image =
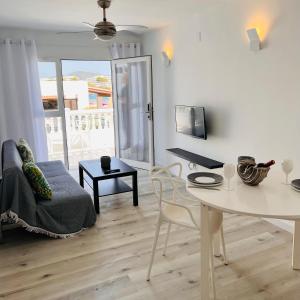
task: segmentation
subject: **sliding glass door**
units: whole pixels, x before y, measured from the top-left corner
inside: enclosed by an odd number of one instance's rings
[[[111,66],[109,61],[90,61],[68,60],[62,60],[63,90],[68,154],[70,168],[77,168],[79,160],[98,159],[104,155],[115,156],[113,110],[111,80]]]
[[[61,60],[63,61],[41,62],[39,64],[41,82],[42,98],[46,115],[46,128],[50,160],[60,159],[65,161],[65,163],[70,169],[77,168],[79,160],[92,159],[97,159],[103,155],[115,156],[113,108],[111,81],[111,67],[109,61],[95,61]]]

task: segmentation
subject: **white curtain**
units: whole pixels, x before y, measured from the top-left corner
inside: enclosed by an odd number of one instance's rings
[[[17,142],[22,136],[26,139],[32,149],[37,161],[44,161],[48,159],[47,142],[44,121],[44,112],[42,103],[38,67],[38,60],[34,41],[4,39],[6,40],[0,40],[0,143],[7,139],[13,139]]]
[[[117,67],[115,80],[117,91],[117,104],[118,113],[120,154],[122,158],[126,158],[143,162],[149,162],[148,124],[145,112],[147,109],[147,94],[146,66],[144,62],[121,63]],[[119,44],[115,43],[111,47],[110,51],[113,59],[126,58],[131,58],[141,56],[141,45],[138,43],[127,43]]]

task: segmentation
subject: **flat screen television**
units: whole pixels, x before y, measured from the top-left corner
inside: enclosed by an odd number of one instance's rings
[[[202,107],[192,106],[176,105],[175,108],[176,130],[177,132],[192,136],[196,138],[207,140],[207,135],[205,117],[205,109]]]

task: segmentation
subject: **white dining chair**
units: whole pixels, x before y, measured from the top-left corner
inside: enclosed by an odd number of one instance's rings
[[[159,214],[156,226],[154,241],[152,249],[151,257],[147,275],[147,281],[149,281],[154,258],[161,225],[164,223],[168,223],[167,233],[164,245],[163,254],[165,257],[171,228],[172,224],[189,228],[200,231],[200,204],[198,201],[184,195],[179,189],[183,182],[181,178],[182,172],[182,165],[179,163],[175,163],[165,167],[153,167],[150,173],[154,192],[158,200],[159,208]],[[214,271],[213,254],[212,239],[214,234],[220,234],[222,244],[224,260],[224,264],[227,264],[225,245],[222,223],[223,219],[223,213],[216,210],[210,210],[209,214],[210,240],[210,258],[211,280],[214,298],[215,298],[215,290]],[[172,194],[168,200],[166,194]],[[164,187],[167,187],[168,192],[163,190]],[[172,169],[174,173],[178,173],[174,175],[171,174]]]

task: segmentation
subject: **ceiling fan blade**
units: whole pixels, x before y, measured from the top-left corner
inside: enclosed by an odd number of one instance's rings
[[[93,24],[86,22],[81,22],[91,28],[95,29],[96,28]]]
[[[147,29],[148,31],[148,27],[147,26],[139,25],[116,25],[117,32],[118,31],[130,31],[136,33],[144,33]]]
[[[72,32],[68,31],[69,32],[57,32],[55,33],[59,35],[62,34],[77,34],[86,33],[90,33],[93,31],[76,31]]]
[[[147,26],[141,25],[119,25],[119,24],[115,26],[120,27],[133,27],[142,29],[146,30],[149,28]]]

